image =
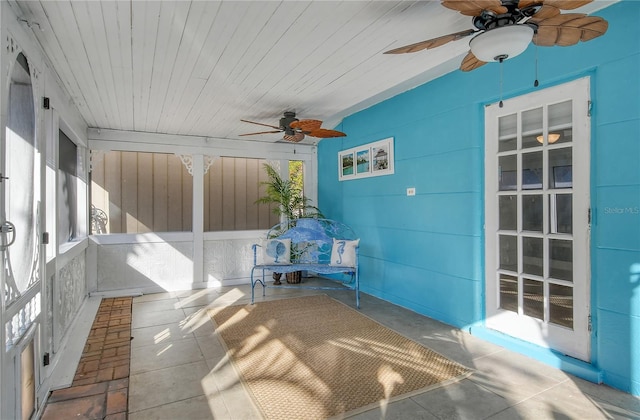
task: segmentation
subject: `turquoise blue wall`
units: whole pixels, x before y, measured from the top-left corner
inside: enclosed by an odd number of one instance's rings
[[[338,128],[348,134],[347,138],[324,140],[319,144],[319,206],[326,215],[351,225],[361,237],[360,260],[362,290],[368,293],[461,328],[484,321],[484,242],[483,231],[484,139],[483,106],[499,99],[499,68],[497,64],[489,64],[470,73],[454,72],[346,118]],[[591,246],[592,274],[591,280],[593,329],[592,364],[602,371],[605,383],[640,396],[640,24],[640,2],[625,1],[595,13],[610,22],[606,36],[571,47],[538,48],[540,89],[586,76],[591,76],[593,108],[592,117],[591,205],[593,214]],[[395,137],[395,175],[339,182],[337,152],[388,137]],[[533,92],[535,47],[531,46],[524,54],[504,63],[504,98]],[[406,187],[416,187],[415,197],[406,196]]]

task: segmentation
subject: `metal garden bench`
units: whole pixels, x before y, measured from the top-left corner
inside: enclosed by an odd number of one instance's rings
[[[262,244],[254,244],[252,248],[254,253],[254,265],[251,271],[251,303],[254,304],[254,291],[256,284],[260,283],[263,287],[263,297],[267,287],[265,276],[265,272],[281,273],[285,274],[302,271],[310,272],[322,275],[347,274],[340,279],[326,279],[334,281],[335,286],[315,286],[302,284],[272,286],[282,288],[301,288],[325,290],[355,290],[356,306],[360,307],[359,287],[358,254],[359,239],[353,230],[349,226],[334,220],[310,218],[302,218],[291,222],[283,222],[271,228]]]

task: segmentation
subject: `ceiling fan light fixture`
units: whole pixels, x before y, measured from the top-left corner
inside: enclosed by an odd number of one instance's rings
[[[549,133],[548,136],[548,143],[551,144],[552,144],[559,140],[560,136],[560,134],[558,133]],[[544,140],[544,138],[541,134],[540,136],[537,136],[536,139],[540,144],[543,144]]]
[[[534,30],[531,26],[524,24],[504,26],[485,31],[474,37],[469,43],[472,52],[479,61],[487,62],[500,61],[515,57],[526,50],[533,37]]]

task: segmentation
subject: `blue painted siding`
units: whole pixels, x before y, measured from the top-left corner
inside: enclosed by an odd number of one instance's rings
[[[461,328],[482,322],[484,314],[484,199],[484,105],[499,100],[499,68],[497,64],[489,64],[469,73],[455,72],[345,118],[339,129],[348,133],[348,138],[323,140],[319,146],[319,206],[327,216],[341,220],[354,227],[361,237],[361,279],[363,291]],[[597,13],[609,21],[609,32],[603,37],[571,47],[538,48],[540,89],[590,75],[592,88],[591,189],[592,227],[591,250],[591,313],[593,318],[592,365],[602,371],[605,383],[640,396],[640,76],[640,2],[623,1]],[[386,138],[395,138],[395,175],[339,182],[337,153],[342,150]],[[533,91],[535,47],[531,46],[524,54],[504,63],[504,97],[518,96]],[[416,197],[406,197],[406,187],[416,187]]]

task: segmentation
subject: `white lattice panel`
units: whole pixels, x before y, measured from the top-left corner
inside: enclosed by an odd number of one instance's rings
[[[54,332],[54,342],[57,346],[76,315],[87,293],[85,280],[86,276],[85,256],[85,252],[82,252],[62,268],[58,272],[57,281],[54,281],[53,287],[54,299]]]

